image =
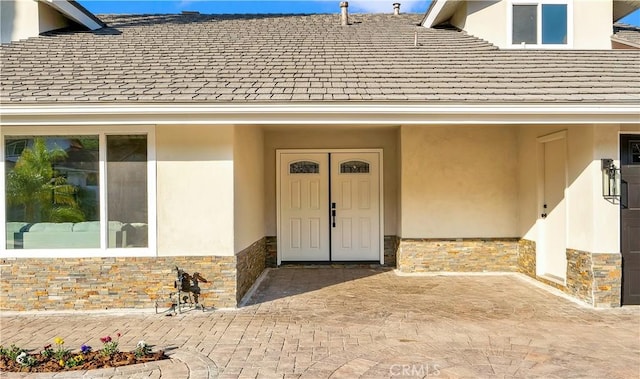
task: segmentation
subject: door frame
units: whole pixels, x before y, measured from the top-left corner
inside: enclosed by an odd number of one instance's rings
[[[537,137],[537,156],[538,160],[537,175],[537,199],[538,203],[537,207],[536,232],[537,236],[536,245],[536,275],[561,285],[566,285],[567,276],[566,271],[562,281],[550,276],[545,275],[547,261],[546,252],[543,247],[546,236],[546,226],[545,221],[541,216],[545,211],[543,206],[545,194],[545,143],[560,140],[564,140],[565,157],[564,168],[564,190],[563,192],[565,204],[565,243],[564,252],[566,260],[566,251],[569,241],[570,196],[568,188],[569,178],[569,162],[568,139],[568,130],[564,129]]]
[[[374,148],[370,149],[364,148],[358,148],[356,149],[276,149],[276,194],[277,240],[280,241],[281,231],[281,196],[280,192],[281,188],[280,172],[281,160],[283,154],[288,154],[323,153],[328,154],[335,153],[377,153],[379,156],[379,221],[380,225],[379,248],[379,261],[381,265],[384,264],[384,185],[383,164],[384,160],[382,148]],[[277,246],[277,266],[281,266],[282,258],[281,245],[278,241]]]

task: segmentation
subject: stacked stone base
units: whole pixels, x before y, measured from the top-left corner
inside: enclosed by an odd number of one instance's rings
[[[505,238],[493,238],[491,239],[400,239],[397,246],[397,267],[401,272],[412,273],[441,272],[519,272],[560,290],[595,307],[619,307],[621,298],[621,271],[622,263],[620,254],[597,254],[567,248],[567,270],[565,283],[559,283],[536,274],[536,243],[527,239]]]
[[[176,266],[189,273],[199,272],[208,282],[199,284],[201,290],[200,303],[207,307],[225,308],[235,307],[264,269],[266,245],[264,237],[235,256],[136,257],[54,258],[30,258],[0,259],[0,310],[22,311],[29,310],[101,310],[131,308],[154,308],[157,300],[161,308],[169,306],[169,294],[175,292]]]
[[[513,272],[518,271],[517,253],[518,249],[518,238],[503,238],[481,239],[403,239],[399,242],[398,253],[398,269],[403,272],[410,273],[435,272]]]
[[[520,272],[546,284],[556,288],[594,307],[602,308],[619,307],[621,303],[622,267],[621,253],[593,253],[572,249],[566,249],[567,266],[566,279],[565,283],[561,283],[536,275],[536,257],[535,253],[536,247],[535,242],[523,239],[519,244],[519,256]]]
[[[264,270],[265,266],[267,251],[267,245],[266,238],[262,238],[241,252],[236,255],[237,263],[236,267],[237,271],[236,301],[238,304]]]
[[[152,308],[159,302],[161,307],[166,304],[169,294],[174,292],[175,266],[179,267],[189,273],[198,272],[209,282],[200,284],[202,291],[199,301],[207,307],[235,307],[266,267],[276,267],[277,241],[275,237],[264,237],[234,256],[141,257],[49,258],[17,258],[0,260],[0,310],[98,310],[128,308]],[[395,236],[385,236],[385,266],[396,266],[400,271],[408,273],[435,272],[519,272],[552,286],[595,307],[619,307],[621,297],[621,254],[596,254],[567,248],[567,274],[565,284],[536,275],[536,243],[525,239],[507,238],[479,239],[401,239]]]

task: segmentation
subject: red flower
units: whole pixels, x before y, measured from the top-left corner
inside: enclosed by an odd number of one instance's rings
[[[112,340],[110,336],[104,336],[106,337],[101,337],[100,340],[103,344],[108,342],[112,342],[110,341]]]
[[[118,331],[117,336],[119,339],[121,335]]]

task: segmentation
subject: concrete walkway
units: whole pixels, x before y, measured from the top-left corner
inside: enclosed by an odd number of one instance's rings
[[[171,317],[140,312],[95,314],[4,313],[1,319],[0,344],[39,349],[57,336],[64,337],[67,347],[77,349],[83,342],[99,348],[99,337],[120,332],[122,349],[132,349],[140,338],[170,352],[173,359],[144,367],[140,365],[100,373],[104,377],[204,378],[210,377],[231,378],[373,378],[396,377],[483,378],[505,377],[552,378],[637,378],[640,374],[640,307],[594,310],[554,295],[518,276],[450,276],[402,277],[383,269],[349,268],[282,268],[270,270],[245,307],[237,310],[195,311]],[[86,372],[87,377],[96,377],[96,372]]]

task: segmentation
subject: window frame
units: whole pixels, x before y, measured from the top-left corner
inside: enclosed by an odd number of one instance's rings
[[[74,258],[103,257],[144,257],[157,255],[157,229],[156,182],[157,174],[156,167],[155,126],[148,125],[144,126],[140,125],[109,127],[86,126],[3,126],[0,132],[0,154],[2,161],[0,168],[0,200],[2,204],[0,208],[0,258]],[[82,135],[93,136],[97,135],[99,139],[99,204],[100,226],[100,248],[93,248],[29,249],[6,249],[6,198],[5,145],[6,137],[23,136],[64,136],[66,135],[78,136]],[[106,140],[108,135],[147,135],[147,196],[148,218],[148,247],[114,248],[108,248],[107,192],[106,187]]]
[[[508,7],[507,12],[507,48],[518,49],[526,48],[545,49],[569,49],[573,48],[573,31],[574,27],[573,18],[573,0],[510,0],[507,4]],[[567,44],[542,44],[542,5],[567,5]],[[517,44],[513,44],[513,9],[515,5],[535,5],[537,10],[536,40],[537,44],[525,44],[521,43]]]

